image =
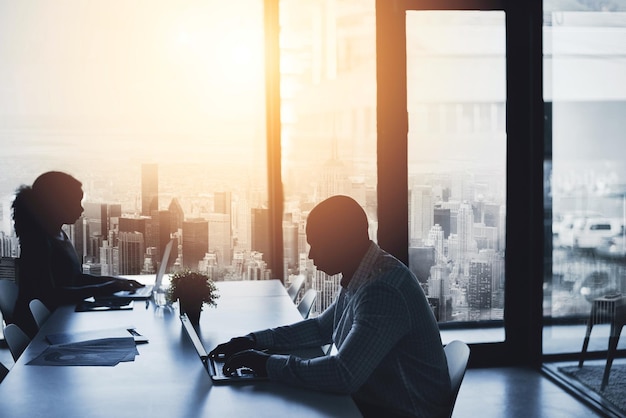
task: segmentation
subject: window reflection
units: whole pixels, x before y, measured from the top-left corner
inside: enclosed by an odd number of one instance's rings
[[[409,264],[423,286],[440,323],[502,321],[504,307],[504,269],[506,200],[505,63],[505,25],[503,12],[424,12],[412,11],[407,13],[407,65],[409,128]],[[502,340],[503,336],[495,336],[495,340]],[[493,342],[493,336],[483,336]]]
[[[552,156],[548,155],[546,165],[551,168],[549,206],[552,210],[552,248],[546,259],[551,261],[552,275],[547,277],[544,289],[544,315],[549,323],[571,325],[565,328],[552,328],[544,331],[544,353],[580,352],[585,331],[585,325],[594,299],[607,294],[618,293],[626,294],[626,285],[624,225],[626,220],[626,166],[622,160],[622,147],[626,124],[623,115],[626,110],[626,11],[608,3],[603,7],[590,7],[587,2],[577,2],[565,8],[553,2],[544,2],[544,99],[549,106],[548,127],[552,140]],[[595,340],[592,334],[591,349],[606,350],[606,337]]]

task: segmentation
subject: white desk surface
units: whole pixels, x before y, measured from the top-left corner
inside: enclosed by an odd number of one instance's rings
[[[171,311],[156,308],[151,302],[136,301],[132,311],[88,312],[75,313],[73,306],[59,308],[55,311],[0,385],[0,415],[4,418],[57,417],[61,418],[186,417],[361,417],[358,409],[349,396],[331,394],[296,388],[272,382],[259,382],[231,385],[214,385],[182,330],[177,310]],[[217,282],[220,295],[217,308],[205,307],[202,313],[199,333],[207,350],[228,339],[248,332],[298,321],[301,317],[279,280],[246,282]],[[89,366],[34,366],[25,364],[46,349],[45,335],[59,332],[75,332],[118,327],[134,325],[139,332],[149,338],[149,343],[137,346],[139,354],[133,362],[121,363],[113,367]]]

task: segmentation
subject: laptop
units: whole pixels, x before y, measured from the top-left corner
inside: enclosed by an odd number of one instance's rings
[[[132,290],[124,291],[120,291],[113,294],[113,296],[122,298],[140,300],[149,299],[152,295],[152,291],[161,286],[163,278],[166,272],[168,263],[174,240],[170,240],[165,247],[163,253],[161,263],[155,277],[155,281],[154,284],[147,285],[143,287]]]
[[[251,369],[243,367],[237,370],[237,373],[233,375],[225,375],[223,372],[223,366],[226,360],[220,359],[210,358],[203,345],[195,329],[184,312],[180,317],[184,331],[192,343],[205,369],[214,383],[236,383],[267,380],[267,376],[257,376]]]

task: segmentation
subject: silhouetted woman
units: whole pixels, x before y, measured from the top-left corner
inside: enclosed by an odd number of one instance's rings
[[[109,295],[121,290],[128,290],[143,286],[136,281],[106,276],[96,276],[82,273],[82,263],[66,233],[61,229],[64,224],[72,224],[81,216],[83,209],[81,202],[83,198],[82,184],[75,178],[63,172],[51,171],[39,176],[31,186],[21,186],[18,190],[12,205],[14,225],[21,249],[17,281],[19,289],[13,321],[32,338],[38,329],[27,304],[34,298],[40,299],[52,312],[60,305],[75,303],[87,297]]]

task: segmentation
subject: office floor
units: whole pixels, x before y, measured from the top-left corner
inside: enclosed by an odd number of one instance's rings
[[[453,418],[487,417],[528,418],[570,418],[603,417],[608,416],[595,411],[571,395],[539,371],[521,368],[486,368],[484,369],[469,369],[466,374],[460,390],[454,412]]]
[[[455,418],[472,418],[476,417],[487,418],[493,417],[498,418],[504,417],[511,418],[576,418],[599,417],[605,416],[595,412],[584,404],[570,395],[563,389],[538,371],[519,368],[488,368],[484,369],[469,369],[466,374],[460,390],[453,416]],[[13,365],[12,357],[4,341],[0,341],[0,362],[9,368]]]

